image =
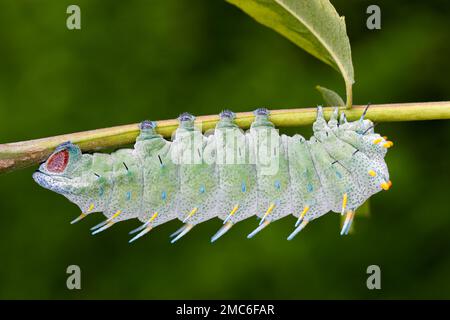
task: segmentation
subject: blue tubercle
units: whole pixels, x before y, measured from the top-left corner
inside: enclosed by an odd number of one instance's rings
[[[195,116],[189,113],[185,112],[186,113],[182,113],[179,117],[179,121],[181,122],[188,121],[193,121],[195,120]]]
[[[157,125],[155,121],[145,120],[140,123],[140,129],[143,130],[150,129],[154,129],[156,126]]]
[[[270,112],[269,111],[267,108],[259,108],[255,110],[254,113],[255,116],[268,116]]]
[[[281,187],[281,185],[280,181],[276,180],[274,186],[275,184],[275,187],[278,191]]]
[[[243,182],[241,184],[241,190],[242,192],[246,192],[246,184],[247,183]]]
[[[224,110],[220,113],[219,117],[222,119],[228,119],[232,120],[235,119],[235,113],[230,110]]]

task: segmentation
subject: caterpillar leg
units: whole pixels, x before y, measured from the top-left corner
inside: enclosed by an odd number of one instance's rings
[[[186,225],[184,225],[181,227],[169,236],[171,238],[175,237],[176,236],[180,233],[185,229]]]
[[[70,222],[70,224],[74,224],[78,222],[86,217],[87,217],[88,214],[91,213],[94,208],[94,204],[91,204],[86,212],[82,212],[79,216]]]
[[[71,221],[70,224],[74,224],[85,218],[88,215],[85,213],[81,213],[79,216]]]
[[[189,218],[190,218],[197,212],[198,208],[193,208],[191,211],[186,217],[183,221],[183,223],[186,223]]]
[[[234,225],[232,222],[227,222],[227,223],[223,225],[211,239],[211,243],[215,242],[218,239],[222,236],[227,232],[231,229],[230,228]]]
[[[296,229],[288,236],[287,240],[291,240],[306,226],[309,222],[310,221],[306,219],[302,221],[300,225],[298,225]]]
[[[145,223],[139,227],[129,232],[129,234],[133,234],[137,232],[139,232],[136,236],[129,240],[129,243],[131,243],[138,239],[149,232],[153,227],[151,224],[152,221],[158,216],[158,212],[155,212],[149,220]]]
[[[347,206],[348,196],[346,192],[343,196],[342,205],[341,215],[345,215],[344,214]]]
[[[258,226],[255,230],[250,233],[247,237],[249,239],[253,237],[262,230],[268,225],[270,224],[270,221],[266,220],[263,223]]]
[[[223,222],[223,224],[226,224],[231,217],[235,214],[239,207],[239,205],[235,205],[235,207],[233,209]]]
[[[354,210],[349,210],[347,213],[345,221],[340,234],[343,235],[347,235],[348,233],[354,218],[355,212]]]
[[[149,225],[145,228],[135,236],[131,239],[130,238],[129,243],[131,243],[148,233],[148,232],[152,230],[153,226],[151,225]]]
[[[264,215],[261,219],[259,223],[260,226],[263,222],[264,222],[266,218],[273,210],[275,206],[275,205],[273,202],[269,207]]]
[[[145,229],[145,228],[148,224],[149,223],[145,223],[140,226],[132,230],[127,234],[130,234],[131,235],[136,233],[144,229]]]
[[[305,206],[305,207],[299,217],[295,225],[296,228],[302,221],[303,221],[304,217],[309,210],[309,206]]]
[[[191,230],[194,226],[194,224],[192,224],[186,223],[181,229],[181,231],[177,234],[175,238],[171,240],[172,245],[174,243],[181,238]]]
[[[119,209],[116,213],[106,220],[95,226],[90,229],[93,230],[92,235],[95,235],[111,227],[115,223],[114,219],[121,214],[122,211],[120,210]]]

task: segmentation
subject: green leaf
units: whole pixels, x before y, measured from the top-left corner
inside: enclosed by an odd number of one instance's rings
[[[225,0],[241,9],[260,23],[276,31],[315,57],[328,64],[341,73],[345,81],[347,98],[347,107],[350,108],[352,104],[352,85],[354,82],[354,74],[351,55],[351,50],[349,41],[346,31],[345,19],[338,14],[332,4],[327,0]]]
[[[321,94],[325,102],[326,106],[344,106],[345,104],[343,100],[338,93],[324,87],[318,86],[317,84],[316,88]]]

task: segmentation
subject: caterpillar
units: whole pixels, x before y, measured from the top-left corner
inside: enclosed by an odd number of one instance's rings
[[[141,237],[157,226],[173,219],[180,219],[183,223],[182,227],[171,235],[171,243],[176,242],[198,224],[217,217],[223,221],[223,225],[211,239],[212,243],[225,234],[235,223],[256,215],[259,219],[259,225],[247,237],[251,238],[271,223],[290,214],[297,218],[294,229],[287,239],[291,240],[311,221],[331,211],[346,215],[340,235],[347,235],[356,211],[372,195],[382,190],[388,190],[392,185],[384,158],[392,142],[374,132],[374,123],[365,118],[367,107],[359,120],[348,122],[343,111],[339,116],[339,109],[335,107],[328,122],[324,118],[323,109],[319,106],[313,128],[313,136],[308,140],[297,134],[293,136],[280,135],[269,118],[269,111],[263,107],[254,111],[255,119],[246,133],[235,124],[235,113],[227,110],[220,113],[220,118],[214,130],[203,135],[193,115],[184,113],[179,116],[179,125],[169,142],[156,132],[157,123],[150,121],[140,122],[140,132],[132,149],[120,149],[110,154],[99,153],[83,154],[78,146],[70,142],[60,144],[33,174],[34,180],[43,187],[63,195],[80,208],[82,214],[70,223],[75,223],[95,212],[103,212],[107,219],[92,228],[93,235],[102,232],[118,222],[137,217],[143,224],[129,233],[135,234],[130,243]]]

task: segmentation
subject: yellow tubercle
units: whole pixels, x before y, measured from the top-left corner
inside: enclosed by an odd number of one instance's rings
[[[155,212],[149,220],[148,222],[150,223],[151,222],[158,216],[158,212]]]
[[[303,219],[305,215],[309,210],[309,206],[305,206],[300,216],[300,219]]]
[[[112,220],[121,214],[122,212],[123,211],[119,210],[112,216],[110,216],[112,217],[108,219],[111,220]]]
[[[390,184],[386,182],[383,182],[380,186],[382,189],[387,191],[388,189],[389,191],[390,185]]]
[[[343,196],[342,207],[342,212],[344,212],[346,207],[347,207],[348,196],[346,192]]]
[[[194,208],[193,208],[186,218],[183,220],[183,224],[184,223],[197,212],[198,208],[196,207]]]
[[[378,138],[374,140],[373,143],[373,144],[377,144],[381,142],[382,140],[383,142],[383,138]]]
[[[87,211],[85,212],[87,213],[91,212],[94,208],[94,204],[92,203],[89,207]]]
[[[394,144],[392,141],[388,141],[384,143],[383,146],[383,147],[388,148],[392,147]]]
[[[233,216],[236,212],[238,209],[239,205],[235,205],[231,212],[230,212],[229,216]]]
[[[272,203],[267,210],[263,217],[261,221],[264,221],[267,216],[271,213],[275,206],[275,205],[276,204]]]

